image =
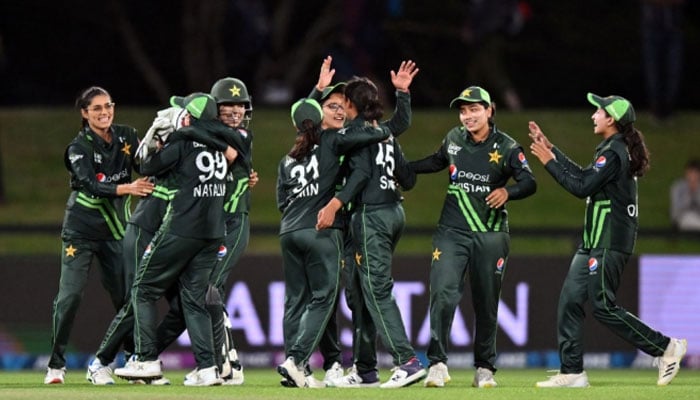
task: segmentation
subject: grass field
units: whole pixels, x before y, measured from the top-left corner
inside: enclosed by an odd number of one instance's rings
[[[0,158],[5,187],[5,203],[0,205],[0,225],[49,225],[57,227],[55,233],[31,236],[0,233],[0,254],[55,253],[59,247],[58,232],[68,194],[68,175],[62,160],[64,148],[76,134],[80,122],[76,111],[68,108],[45,108],[11,109],[0,109]],[[648,114],[640,111],[636,125],[643,132],[652,155],[652,169],[640,182],[640,230],[670,227],[668,190],[673,180],[682,175],[683,165],[689,157],[698,156],[700,116],[699,112],[679,112],[672,122],[663,126],[656,126]],[[279,161],[294,142],[288,109],[256,109],[251,127],[255,133],[254,150],[254,165],[262,180],[252,192],[251,227],[278,226],[280,215],[275,206],[276,169]],[[499,111],[496,118],[497,126],[528,147],[527,122],[535,119],[552,141],[559,146],[574,160],[583,165],[588,163],[599,140],[593,135],[590,117],[593,111],[582,96],[582,108],[577,110],[529,110],[517,113]],[[508,203],[511,227],[550,227],[580,229],[584,210],[584,202],[565,192],[526,150],[538,184],[537,194],[527,199]],[[449,129],[458,124],[457,114],[445,108],[440,110],[414,109],[411,128],[401,136],[401,145],[408,159],[419,159],[434,152]],[[446,190],[446,177],[444,173],[420,176],[414,189],[404,193],[407,227],[435,227]],[[512,253],[570,254],[573,245],[570,240],[551,237],[533,239],[513,237]],[[651,240],[639,240],[637,253],[690,253],[698,251],[697,241],[655,237]],[[116,110],[115,121],[135,126],[142,135],[154,117],[156,109],[120,107]],[[278,252],[278,239],[273,235],[268,238],[252,238],[248,252]],[[398,254],[422,251],[430,246],[430,237],[419,239],[419,243],[402,240],[397,249]]]
[[[540,389],[533,387],[536,381],[546,379],[548,373],[543,370],[525,369],[499,371],[496,377],[499,384],[498,388],[480,390],[469,387],[474,373],[470,370],[451,370],[452,382],[442,389],[426,389],[421,384],[399,389],[381,389],[377,388],[359,389],[291,389],[278,386],[279,376],[272,370],[261,369],[245,371],[246,383],[242,386],[193,388],[183,386],[180,379],[187,371],[165,372],[174,385],[164,387],[134,386],[119,380],[116,385],[103,387],[93,386],[86,381],[83,371],[69,371],[65,385],[42,385],[43,372],[0,372],[0,399],[42,400],[120,399],[274,399],[286,400],[311,398],[347,400],[376,399],[403,400],[410,398],[425,400],[438,399],[516,399],[520,400],[569,399],[641,400],[696,399],[700,396],[700,370],[682,370],[670,386],[656,387],[656,370],[639,370],[635,369],[589,370],[588,374],[592,387],[583,389]],[[389,371],[380,371],[384,380],[389,376]]]

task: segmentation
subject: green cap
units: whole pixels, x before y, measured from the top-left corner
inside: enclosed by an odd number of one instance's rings
[[[636,119],[636,115],[633,107],[631,103],[623,97],[614,95],[605,97],[598,96],[592,93],[588,93],[587,98],[590,103],[597,107],[605,110],[616,121],[621,125],[626,125],[635,121]]]
[[[344,88],[347,84],[344,82],[340,82],[336,84],[325,88],[324,89],[320,98],[321,101],[325,101],[327,97],[328,97],[333,93],[344,93]]]
[[[487,108],[491,105],[491,98],[488,92],[482,88],[478,86],[470,86],[462,91],[459,96],[453,99],[450,104],[450,109],[461,102],[484,103]]]
[[[300,127],[305,120],[311,120],[314,126],[320,124],[323,118],[323,112],[319,103],[315,100],[306,98],[302,98],[293,104],[291,108],[291,115],[293,123],[296,127]]]
[[[200,92],[195,92],[185,97],[177,96],[172,96],[169,103],[173,106],[178,106],[187,110],[190,114],[190,115],[199,120],[215,120],[217,117],[218,111],[215,99],[211,95]]]

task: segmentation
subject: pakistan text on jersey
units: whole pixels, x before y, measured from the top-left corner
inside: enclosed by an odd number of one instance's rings
[[[484,185],[475,185],[468,183],[452,183],[452,185],[462,188],[465,192],[470,193],[489,193],[491,190],[490,186]]]
[[[211,183],[209,184],[201,184],[193,188],[193,197],[223,197],[225,194],[225,183]]]

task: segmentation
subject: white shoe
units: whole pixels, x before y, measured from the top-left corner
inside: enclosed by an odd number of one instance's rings
[[[236,349],[231,349],[228,353],[225,358],[223,367],[224,371],[221,375],[224,385],[242,385],[244,382],[244,377],[243,368],[239,361]]]
[[[476,388],[492,388],[497,386],[497,383],[494,378],[492,371],[486,368],[478,367],[475,373],[474,379],[471,385]]]
[[[448,372],[448,367],[442,362],[440,362],[431,366],[430,366],[427,377],[424,382],[424,387],[444,387],[446,383],[450,382],[451,378]]]
[[[342,366],[338,362],[334,362],[332,366],[327,370],[326,369],[325,375],[323,381],[327,386],[331,386],[334,380],[339,379],[343,377],[344,373]]]
[[[237,369],[233,364],[231,367],[230,373],[228,376],[222,377],[224,385],[242,385],[244,382],[244,378],[243,367],[239,365]]]
[[[397,388],[407,386],[412,384],[423,378],[426,374],[426,371],[418,359],[414,357],[406,363],[392,369],[393,373],[389,380],[380,385],[381,388]]]
[[[590,386],[586,372],[584,371],[578,374],[567,374],[557,373],[556,375],[550,376],[548,380],[537,382],[535,387],[544,388],[585,388]]]
[[[309,375],[305,377],[304,383],[304,387],[311,388],[324,388],[327,386],[324,382],[317,379],[312,375]]]
[[[220,378],[217,366],[212,366],[207,368],[202,369],[198,369],[186,375],[184,382],[184,386],[216,386],[221,385],[224,381]]]
[[[162,386],[171,385],[171,381],[168,378],[164,377],[160,377],[162,378],[152,379],[137,379],[129,380],[128,382],[129,384],[138,385],[145,385]]]
[[[142,379],[157,379],[162,377],[161,360],[145,361],[138,361],[133,355],[123,368],[118,368],[114,370],[114,374],[119,377],[127,380]]]
[[[102,365],[99,359],[95,358],[88,366],[86,375],[86,379],[94,385],[111,385],[115,383],[114,379],[112,377],[112,371],[110,367]]]
[[[380,386],[380,383],[378,375],[375,371],[370,372],[360,375],[354,366],[348,370],[348,374],[332,381],[328,386],[342,388],[355,388],[376,387]]]
[[[147,384],[155,386],[164,386],[171,385],[171,381],[167,378],[166,377],[162,377],[160,378],[151,380],[145,383]]]
[[[298,387],[304,387],[306,382],[305,381],[305,377],[306,379],[304,368],[301,368],[296,365],[293,357],[288,357],[285,361],[277,367],[278,373],[287,379],[288,383],[293,384]]]
[[[681,361],[687,350],[687,339],[677,339],[671,338],[669,343],[664,353],[658,360],[659,375],[658,376],[657,385],[662,386],[668,385],[672,381],[679,371],[681,366]]]
[[[44,380],[44,384],[63,384],[65,380],[65,371],[66,373],[65,367],[57,369],[52,368],[48,367],[46,375]]]

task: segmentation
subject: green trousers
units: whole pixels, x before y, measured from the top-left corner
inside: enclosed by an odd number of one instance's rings
[[[650,328],[635,316],[615,304],[616,296],[624,269],[629,258],[629,254],[605,249],[595,249],[587,250],[579,249],[573,257],[561,291],[558,306],[558,319],[557,323],[559,352],[561,363],[561,373],[580,373],[584,370],[583,359],[584,304],[590,301],[593,316],[615,334],[645,353],[655,357],[662,355],[669,342],[670,338]]]
[[[430,273],[430,315],[431,337],[427,355],[431,365],[440,362],[446,363],[450,333],[456,309],[462,297],[466,281],[468,280],[475,317],[474,354],[474,366],[489,369],[495,372],[497,321],[498,304],[509,251],[510,236],[504,232],[467,232],[440,225],[433,236],[433,249]]]
[[[47,366],[56,369],[66,367],[65,352],[76,315],[82,299],[84,290],[88,282],[90,268],[93,260],[97,260],[101,270],[101,281],[102,285],[108,293],[115,310],[119,310],[124,304],[127,290],[125,282],[122,254],[122,242],[117,240],[97,241],[75,238],[64,233],[61,257],[61,271],[58,292],[53,302],[52,323],[52,340],[51,355]]]
[[[392,255],[404,229],[405,215],[402,206],[398,203],[375,206],[360,205],[353,214],[351,227],[356,249],[357,272],[364,304],[380,338],[385,348],[392,356],[394,365],[402,365],[415,356],[415,352],[408,338],[399,309],[393,296]],[[363,327],[355,326],[355,330],[369,327],[367,322],[359,322]],[[365,318],[358,314],[356,318]]]
[[[216,262],[218,249],[222,239],[203,239],[187,238],[171,234],[166,231],[157,233],[149,247],[145,252],[138,270],[132,290],[132,304],[135,320],[134,330],[135,352],[142,361],[156,360],[158,356],[157,327],[159,318],[156,302],[166,294],[167,290],[177,284],[186,326],[190,337],[197,367],[203,369],[216,365],[215,354],[210,316],[205,304],[205,299],[212,270]]]
[[[336,309],[335,302],[338,296],[340,276],[340,267],[343,255],[343,245],[342,232],[338,229],[325,229],[317,232],[313,227],[285,233],[280,238],[284,268],[285,290],[285,308],[283,320],[283,327],[285,339],[285,352],[287,356],[292,356],[297,364],[306,365],[311,354],[319,344],[330,320]]]
[[[211,316],[214,335],[215,348],[222,348],[223,343],[227,336],[224,327],[224,319],[225,306],[224,302],[227,297],[226,284],[231,272],[246,250],[250,236],[250,222],[248,213],[235,213],[227,219],[226,230],[226,235],[223,242],[225,253],[219,249],[218,256],[209,279],[210,285],[218,291],[218,304],[207,304]],[[170,308],[157,330],[159,352],[163,351],[175,341],[185,331],[185,324],[178,295],[169,301]],[[228,345],[233,348],[233,342]]]
[[[155,234],[142,229],[139,226],[129,223],[126,228],[124,238],[122,239],[125,282],[128,288],[125,303],[110,324],[96,354],[102,365],[108,365],[113,362],[123,342],[125,353],[130,354],[134,352],[133,335],[133,327],[134,323],[130,297],[130,289],[133,284],[135,274],[145,249],[152,239]]]
[[[343,271],[345,286],[345,294],[346,302],[352,314],[353,338],[353,363],[360,374],[372,371],[377,371],[377,350],[376,346],[377,336],[377,331],[362,294],[361,277],[358,262],[359,254],[355,247],[350,231],[346,235],[345,248],[345,259]]]

